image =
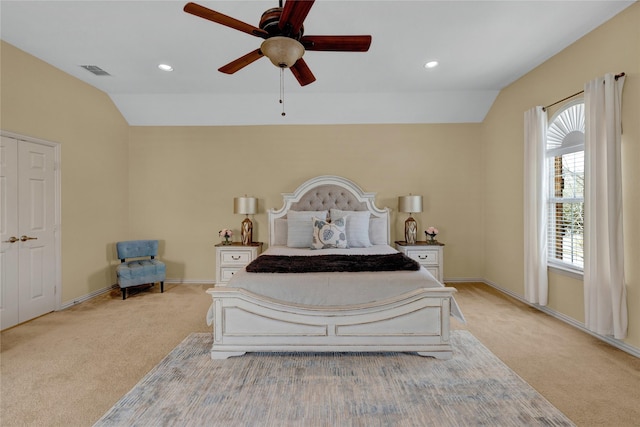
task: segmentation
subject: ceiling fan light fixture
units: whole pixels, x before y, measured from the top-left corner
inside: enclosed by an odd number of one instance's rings
[[[289,68],[295,64],[304,54],[305,50],[302,44],[296,40],[288,37],[280,36],[275,36],[267,39],[262,43],[260,49],[265,56],[267,56],[274,65],[280,68]]]
[[[426,62],[424,66],[428,69],[437,67],[439,64],[439,62],[435,60],[431,60],[433,61]]]

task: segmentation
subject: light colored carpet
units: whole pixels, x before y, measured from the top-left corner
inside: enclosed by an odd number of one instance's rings
[[[446,361],[400,353],[249,353],[244,356],[215,361],[210,359],[211,333],[192,333],[97,422],[96,426],[148,426],[152,425],[207,426],[457,426],[481,425],[502,426],[573,426],[572,422],[497,358],[468,331],[452,331],[452,341],[455,351],[452,359]]]

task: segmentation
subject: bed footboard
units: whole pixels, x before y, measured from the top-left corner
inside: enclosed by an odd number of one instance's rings
[[[250,352],[278,352],[297,351],[320,352],[377,352],[386,351],[415,352],[421,355],[445,359],[452,357],[452,348],[450,342],[450,315],[451,299],[456,290],[450,287],[417,289],[395,297],[369,304],[329,307],[316,307],[290,304],[263,297],[242,289],[225,287],[207,289],[213,300],[213,340],[211,355],[212,359],[222,359]]]

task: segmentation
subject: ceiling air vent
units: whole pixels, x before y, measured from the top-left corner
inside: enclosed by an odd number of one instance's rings
[[[100,76],[110,76],[110,74],[99,67],[94,65],[81,65],[81,67],[89,71],[95,75]]]

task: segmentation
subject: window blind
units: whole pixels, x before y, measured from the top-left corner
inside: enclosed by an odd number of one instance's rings
[[[575,267],[582,268],[584,264],[584,251],[583,247],[584,237],[584,151],[549,157],[550,186],[548,201],[548,245],[548,256],[550,261],[555,261],[569,264]]]

